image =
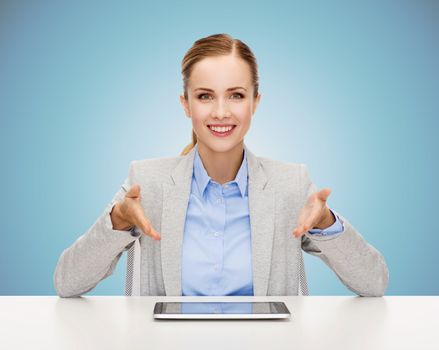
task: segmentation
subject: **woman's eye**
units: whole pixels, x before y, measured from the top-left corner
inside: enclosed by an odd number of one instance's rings
[[[239,100],[240,99],[244,97],[244,95],[240,93],[235,93],[231,96],[238,96]]]
[[[207,99],[202,97],[206,96],[210,96],[209,95],[204,93],[205,94],[202,94],[198,95],[198,98],[202,100],[206,100]]]
[[[212,97],[208,94],[204,93],[198,95],[198,99],[203,100],[207,100],[211,98]],[[237,98],[240,99],[244,98],[244,95],[240,93],[235,93],[231,95],[235,100]]]

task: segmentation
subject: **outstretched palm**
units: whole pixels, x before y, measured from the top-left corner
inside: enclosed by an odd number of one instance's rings
[[[296,228],[293,231],[294,236],[298,238],[298,237],[302,236],[305,232],[313,228],[320,228],[319,225],[325,218],[329,210],[326,205],[327,199],[332,191],[328,187],[321,190],[310,195],[300,213]]]

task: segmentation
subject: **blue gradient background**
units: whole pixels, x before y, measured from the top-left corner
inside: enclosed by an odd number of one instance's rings
[[[182,90],[180,64],[184,54],[196,39],[212,34],[226,32],[250,45],[258,60],[262,98],[245,142],[255,154],[285,161],[307,163],[314,182],[320,187],[333,188],[328,204],[347,218],[369,242],[384,254],[391,273],[386,295],[437,295],[439,291],[437,214],[438,184],[439,7],[436,1],[330,1],[298,3],[277,1],[261,3],[250,1],[192,2],[130,2],[2,1],[0,7],[0,104],[1,182],[2,186],[0,245],[0,295],[54,295],[53,274],[59,255],[93,224],[124,180],[130,160],[177,155],[190,140],[191,126],[180,105],[178,97]],[[311,295],[353,295],[320,259],[304,254]],[[126,256],[122,257],[114,274],[99,284],[89,295],[123,295]]]

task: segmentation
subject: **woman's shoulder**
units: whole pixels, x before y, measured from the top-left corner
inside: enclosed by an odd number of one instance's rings
[[[139,172],[146,172],[150,174],[157,173],[161,174],[168,173],[172,169],[182,160],[183,156],[174,156],[172,157],[161,157],[153,158],[135,159],[130,162],[130,171]]]
[[[171,167],[176,165],[183,157],[184,156],[166,156],[168,157],[146,158],[142,159],[134,160],[131,161],[130,166],[131,166],[137,169],[146,168],[157,168],[159,169],[165,167]]]
[[[269,178],[275,178],[281,180],[286,179],[290,180],[292,176],[293,177],[299,177],[308,176],[308,172],[307,165],[303,163],[296,162],[292,162],[270,158],[262,156],[258,156],[257,158]]]

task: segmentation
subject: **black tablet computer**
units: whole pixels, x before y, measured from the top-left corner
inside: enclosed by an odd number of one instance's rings
[[[291,315],[284,302],[156,302],[154,309],[154,318],[157,319],[275,319],[290,318]]]

